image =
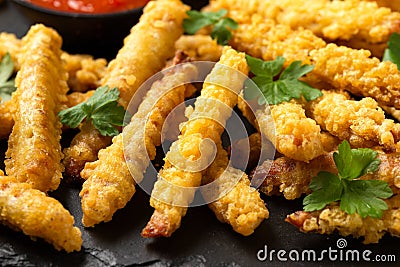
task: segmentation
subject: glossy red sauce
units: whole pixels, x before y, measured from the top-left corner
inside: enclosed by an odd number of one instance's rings
[[[46,8],[64,12],[87,13],[109,13],[119,11],[127,10],[139,7],[143,7],[150,0],[27,0],[27,1],[39,6]]]

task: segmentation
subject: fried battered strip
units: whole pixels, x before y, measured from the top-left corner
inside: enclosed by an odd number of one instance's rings
[[[339,205],[336,203],[331,204],[320,211],[309,212],[299,211],[288,215],[285,221],[290,223],[305,233],[314,232],[322,234],[330,234],[337,230],[341,236],[346,236],[351,235],[356,238],[364,237],[363,244],[377,243],[387,232],[394,236],[400,236],[400,195],[396,195],[385,201],[388,205],[388,210],[384,211],[381,219],[375,219],[368,216],[364,219],[358,213],[348,214],[340,209]]]
[[[260,187],[261,192],[269,196],[283,194],[286,199],[291,200],[299,197],[303,194],[309,192],[308,187],[312,179],[321,171],[327,171],[333,173],[337,173],[332,153],[327,153],[307,163],[298,161],[285,157],[278,158],[272,161],[268,160],[253,170],[250,176],[252,180],[263,181]],[[387,154],[379,151],[378,156],[381,163],[378,170],[374,173],[363,176],[362,179],[367,180],[382,180],[387,182],[394,193],[400,192],[400,153],[393,153]]]
[[[37,237],[41,238],[50,243],[58,250],[64,250],[67,252],[80,251],[82,243],[81,233],[78,227],[74,227],[74,217],[56,199],[46,196],[46,194],[38,190],[32,188],[30,184],[24,183],[20,183],[15,177],[0,176],[0,222],[16,230],[21,231],[33,239]]]
[[[62,58],[65,64],[65,68],[69,75],[68,84],[71,91],[76,92],[84,92],[95,89],[101,85],[101,80],[104,76],[106,71],[107,65],[106,59],[102,58],[95,59],[89,55],[71,55],[65,52],[62,54]]]
[[[32,26],[22,42],[22,53],[19,59],[21,66],[16,78],[16,91],[11,97],[16,106],[14,117],[15,124],[9,138],[5,162],[7,175],[14,176],[21,182],[27,182],[34,188],[43,191],[56,190],[62,177],[63,166],[61,162],[62,156],[60,141],[61,135],[61,123],[57,115],[61,108],[61,104],[66,101],[67,83],[67,74],[62,65],[61,58],[61,37],[53,30],[39,24]]]
[[[366,50],[357,50],[342,46],[338,46],[334,44],[329,44],[324,48],[312,51],[310,53],[312,59],[311,61],[315,66],[314,70],[306,76],[312,79],[317,79],[325,81],[337,89],[343,89],[357,96],[372,97],[381,105],[388,106],[393,106],[400,109],[400,74],[395,64],[388,61],[381,62],[376,58],[370,58],[370,52]]]
[[[268,107],[265,111],[259,110],[256,111],[256,115],[257,121],[260,127],[260,132],[269,140],[274,144],[278,152],[290,158],[307,162],[319,156],[324,153],[324,151],[321,139],[321,129],[314,120],[306,117],[305,112],[300,104],[285,102],[280,104]]]
[[[237,95],[243,84],[244,80],[243,73],[247,75],[248,67],[243,53],[238,53],[229,47],[225,47],[220,60],[207,77],[200,95],[196,100],[194,109],[189,107],[185,111],[189,120],[183,126],[178,140],[173,143],[165,158],[165,163],[153,188],[150,204],[155,210],[149,222],[142,232],[142,236],[149,237],[171,236],[174,231],[179,228],[182,218],[186,213],[188,205],[192,202],[194,195],[194,190],[181,191],[180,187],[198,187],[201,183],[203,169],[186,170],[194,163],[198,167],[197,160],[208,160],[207,154],[209,150],[201,151],[199,146],[206,139],[212,140],[215,145],[219,143],[226,121],[232,113],[232,108],[236,105],[238,97]]]
[[[354,147],[372,147],[380,145],[388,152],[400,151],[400,124],[396,123],[392,120],[386,119],[383,111],[373,99],[368,97],[364,98],[359,101],[347,99],[345,95],[333,92],[324,91],[324,95],[318,99],[310,103],[310,114],[323,129],[342,140],[347,140]]]
[[[141,17],[139,23],[132,27],[130,34],[124,39],[124,45],[119,51],[115,59],[110,62],[105,75],[101,82],[103,86],[108,85],[110,88],[117,87],[120,92],[119,104],[126,109],[132,97],[143,82],[145,82],[148,78],[162,69],[168,58],[172,58],[175,51],[174,47],[176,41],[183,33],[182,21],[186,16],[186,11],[190,8],[178,0],[161,0],[159,1],[152,1],[147,4]],[[97,131],[94,127],[86,127],[74,140],[70,147],[63,149],[66,157],[63,162],[66,167],[66,175],[74,177],[82,170],[86,162],[91,162],[97,159],[97,155],[99,150],[108,146],[111,142],[111,138],[102,136]]]
[[[13,115],[15,111],[14,110],[14,103],[11,101],[7,101],[3,102],[2,103],[0,99],[0,139],[7,138],[11,132],[14,124]]]
[[[182,35],[177,41],[175,45],[176,49],[184,51],[190,57],[194,60],[199,61],[208,61],[217,62],[222,54],[222,46],[218,45],[216,41],[212,39],[209,35]]]
[[[87,227],[102,222],[111,220],[116,210],[123,208],[132,197],[135,192],[135,183],[142,180],[143,174],[151,161],[156,157],[156,146],[161,145],[161,133],[164,122],[169,113],[177,106],[184,101],[185,92],[187,88],[186,84],[197,77],[197,68],[191,64],[184,64],[176,67],[167,73],[161,80],[154,83],[148,92],[131,121],[124,129],[122,133],[113,138],[113,143],[105,149],[100,150],[99,157],[97,161],[86,164],[81,174],[85,180],[80,194],[81,198],[83,214],[82,223]]]
[[[202,183],[205,184],[218,180],[216,191],[220,194],[229,188],[229,191],[218,199],[208,204],[210,208],[215,214],[219,221],[230,224],[235,231],[245,236],[251,235],[260,224],[264,220],[269,217],[269,213],[258,191],[250,186],[250,181],[245,173],[229,165],[228,153],[223,149],[221,144],[218,144],[218,148],[216,156],[213,162],[204,174]]]
[[[288,25],[292,29],[307,29],[313,31],[314,34],[330,42],[339,41],[347,41],[352,40],[349,44],[356,43],[359,45],[354,48],[361,48],[368,49],[377,45],[386,44],[391,33],[400,31],[400,13],[396,12],[391,12],[390,8],[380,7],[374,2],[347,0],[341,1],[319,0],[315,0],[306,5],[302,1],[292,0],[226,0],[212,0],[210,9],[215,10],[222,8],[244,12],[250,15],[256,14],[260,15],[264,18],[272,19],[278,24]],[[383,51],[382,47],[377,56],[382,56]]]

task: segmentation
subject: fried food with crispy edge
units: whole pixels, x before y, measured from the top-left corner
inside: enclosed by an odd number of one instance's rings
[[[185,112],[189,120],[183,125],[179,139],[172,144],[170,150],[166,155],[165,159],[165,163],[162,169],[159,173],[159,178],[154,186],[150,200],[150,204],[155,210],[148,223],[142,232],[142,237],[158,237],[163,236],[167,237],[171,236],[173,232],[179,228],[182,217],[186,214],[187,206],[192,202],[194,195],[194,190],[189,190],[182,193],[179,187],[197,187],[201,185],[202,175],[203,171],[185,171],[186,166],[181,167],[175,166],[176,160],[181,161],[182,157],[190,163],[202,158],[200,150],[200,144],[206,139],[211,139],[215,144],[219,143],[226,121],[230,116],[232,112],[232,108],[237,104],[238,94],[244,82],[242,75],[248,75],[248,68],[244,53],[239,53],[229,47],[225,47],[220,60],[208,75],[202,89],[201,94],[197,99],[194,108],[188,107]],[[182,163],[187,165],[187,162]]]
[[[142,180],[144,173],[150,162],[156,155],[156,146],[161,145],[161,134],[163,125],[167,116],[183,101],[190,82],[197,77],[197,68],[189,63],[177,66],[166,72],[163,78],[153,83],[130,122],[119,135],[113,138],[113,143],[105,149],[100,150],[98,161],[87,163],[81,173],[82,178],[86,179],[80,192],[83,214],[82,223],[87,227],[102,222],[111,220],[116,210],[123,208],[132,197],[135,192],[135,184]]]
[[[311,117],[315,119],[322,128],[342,140],[346,140],[354,147],[367,147],[382,146],[385,151],[392,152],[396,151],[400,153],[400,124],[390,119],[386,119],[384,111],[379,107],[377,102],[371,98],[367,97],[358,101],[348,99],[344,94],[328,91],[323,91],[323,96],[313,101],[309,102],[309,112]]]
[[[326,153],[316,158],[308,163],[294,160],[287,157],[281,157],[274,160],[267,160],[251,172],[250,178],[263,181],[259,189],[263,193],[269,196],[282,194],[286,199],[290,200],[298,198],[303,194],[309,192],[309,185],[312,179],[321,171],[327,171],[333,173],[338,173],[334,162],[332,153]],[[394,193],[400,193],[400,153],[385,153],[378,150],[378,157],[381,162],[377,171],[363,176],[362,180],[382,180],[387,182]]]
[[[305,111],[300,104],[289,102],[283,102],[283,103],[269,106],[264,110],[256,110],[256,118],[259,125],[260,132],[275,145],[277,151],[282,154],[290,158],[302,161],[307,162],[323,154],[324,150],[321,139],[321,131],[320,127],[313,119],[309,118],[305,115]]]
[[[209,208],[213,211],[219,221],[230,224],[235,231],[245,236],[251,235],[262,222],[269,217],[269,212],[260,196],[260,193],[254,188],[250,186],[250,181],[244,172],[229,165],[228,153],[223,148],[220,142],[217,146],[217,153],[213,163],[207,169],[204,173],[202,184],[207,184],[217,180],[216,191],[221,197],[214,201],[208,204]],[[225,190],[225,194],[221,196]]]
[[[7,138],[11,132],[14,124],[13,115],[15,112],[15,107],[14,103],[10,100],[2,102],[1,103],[1,98],[0,101],[0,139]]]
[[[22,41],[22,53],[19,59],[21,67],[16,77],[16,84],[17,90],[13,93],[11,101],[15,103],[16,110],[13,117],[15,123],[9,138],[5,163],[7,175],[16,177],[21,182],[27,182],[37,189],[44,191],[54,190],[58,188],[64,168],[61,162],[63,156],[60,143],[61,135],[61,123],[57,115],[66,99],[66,94],[68,90],[67,81],[67,74],[62,65],[61,57],[61,37],[52,29],[40,24],[32,26]]]
[[[15,230],[21,231],[33,239],[37,237],[42,238],[47,242],[52,244],[58,250],[64,250],[67,252],[80,251],[82,243],[81,233],[78,227],[74,227],[74,217],[64,208],[60,202],[55,199],[48,196],[43,192],[32,188],[30,184],[18,182],[16,178],[3,175],[0,170],[0,222]]]
[[[400,107],[400,74],[395,64],[388,61],[380,62],[379,58],[370,58],[371,53],[366,50],[359,50],[333,44],[326,44],[323,40],[315,36],[311,31],[302,29],[293,30],[286,25],[276,25],[271,19],[264,19],[258,14],[250,16],[241,11],[231,11],[230,16],[237,18],[240,25],[237,30],[233,31],[233,36],[230,44],[239,51],[243,51],[254,57],[262,58],[264,60],[272,60],[279,56],[286,57],[285,66],[296,60],[300,60],[305,64],[313,64],[315,68],[302,79],[312,85],[322,82],[340,90],[346,90],[357,96],[372,97],[378,101],[380,105]]]
[[[186,11],[190,8],[178,0],[160,0],[158,1],[150,1],[146,6],[140,19],[139,23],[132,27],[130,34],[124,40],[124,45],[119,51],[116,57],[109,64],[105,75],[101,82],[103,86],[107,85],[111,88],[117,87],[120,92],[119,104],[126,109],[132,97],[143,82],[145,82],[148,78],[162,69],[168,59],[174,56],[175,48],[175,43],[182,34],[183,30],[182,22],[186,15]],[[85,126],[73,140],[70,147],[64,149],[65,158],[63,162],[66,169],[65,173],[66,175],[79,180],[79,174],[84,167],[86,162],[91,162],[97,159],[97,155],[100,149],[104,148],[111,144],[112,137],[103,136],[92,126]]]
[[[235,10],[245,12],[250,15],[258,14],[264,18],[273,20],[278,24],[288,25],[292,30],[303,29],[311,30],[316,35],[324,39],[328,42],[339,42],[344,45],[353,45],[358,49],[362,48],[376,50],[375,56],[381,57],[391,34],[400,31],[400,13],[396,12],[392,12],[389,8],[384,7],[380,7],[374,2],[347,0],[342,1],[320,0],[315,0],[306,5],[302,1],[292,0],[214,0],[207,9],[216,10],[223,8],[231,11]],[[347,17],[342,14],[352,14]]]
[[[365,1],[375,2],[379,5],[378,6],[384,7],[388,7],[389,8],[393,11],[400,11],[400,2],[391,0],[367,0]]]
[[[189,57],[196,61],[208,61],[217,62],[221,56],[222,52],[222,46],[218,45],[216,41],[212,39],[209,35],[203,35],[197,34],[195,35],[184,35],[179,38],[175,44],[176,50],[180,50],[185,52]]]
[[[341,236],[346,236],[351,235],[356,238],[364,237],[363,244],[377,243],[387,232],[394,236],[400,236],[400,195],[396,195],[384,201],[388,204],[388,210],[385,210],[381,219],[376,219],[368,216],[363,219],[358,213],[349,214],[340,209],[338,203],[331,204],[319,211],[308,212],[302,211],[298,211],[287,216],[285,221],[290,223],[305,233],[314,232],[322,234],[330,234],[337,230]]]

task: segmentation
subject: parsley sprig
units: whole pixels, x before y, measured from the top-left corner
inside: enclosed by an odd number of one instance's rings
[[[221,9],[215,12],[201,12],[194,10],[187,11],[188,18],[185,18],[183,22],[183,26],[186,33],[192,35],[202,28],[208,26],[213,26],[210,36],[211,34],[212,39],[216,39],[218,44],[223,45],[227,45],[232,36],[230,29],[234,30],[238,28],[238,23],[229,17],[225,17],[228,12],[226,9]]]
[[[396,64],[399,70],[400,70],[400,34],[396,33],[392,33],[390,36],[388,43],[388,48],[385,49],[382,61],[390,61]]]
[[[124,119],[125,111],[123,107],[118,105],[119,94],[119,90],[116,88],[109,89],[108,85],[103,87],[99,87],[92,96],[85,102],[59,112],[59,116],[62,123],[71,127],[72,128],[76,128],[85,118],[87,123],[92,123],[95,128],[104,136],[113,136],[118,135],[119,132],[115,126],[124,126]]]
[[[13,74],[14,64],[11,57],[9,53],[6,53],[0,62],[0,95],[1,101],[6,101],[10,99],[12,94],[16,89],[14,81],[15,80],[11,78]]]
[[[336,201],[340,201],[340,208],[349,214],[358,213],[364,218],[368,216],[375,218],[381,218],[383,210],[389,209],[386,202],[382,200],[391,197],[393,193],[386,181],[377,180],[359,180],[358,178],[366,174],[377,171],[379,167],[380,161],[377,157],[377,152],[367,148],[351,149],[348,142],[344,141],[338,147],[338,152],[333,153],[334,161],[338,170],[338,175],[323,171],[318,174],[311,182],[309,186],[313,192],[304,198],[303,203],[305,211],[321,210],[327,205]]]
[[[248,81],[245,84],[244,97],[248,100],[257,98],[260,105],[267,103],[273,105],[288,101],[294,98],[298,99],[302,96],[308,101],[315,99],[323,95],[321,91],[312,87],[306,83],[298,79],[313,70],[314,66],[305,64],[303,65],[301,61],[293,61],[287,68],[283,70],[283,66],[285,61],[285,57],[278,56],[274,61],[265,61],[246,55],[246,59],[252,73],[255,75],[252,79],[256,86],[252,83]]]

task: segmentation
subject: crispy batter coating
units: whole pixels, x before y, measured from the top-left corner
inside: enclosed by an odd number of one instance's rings
[[[68,84],[71,91],[78,92],[84,92],[95,89],[101,85],[101,80],[104,76],[106,71],[107,65],[106,59],[102,58],[95,59],[89,55],[71,55],[64,52],[61,56],[65,64],[65,68],[69,75]]]
[[[148,78],[162,69],[168,58],[173,58],[175,42],[183,34],[182,22],[186,15],[186,11],[190,8],[178,0],[161,0],[159,1],[152,1],[147,4],[141,17],[140,22],[133,26],[130,33],[124,40],[124,45],[119,51],[115,59],[110,62],[105,75],[101,82],[103,86],[108,85],[110,88],[117,87],[120,92],[119,104],[126,109],[132,97],[143,82],[145,82]],[[99,150],[108,146],[111,142],[111,138],[101,136],[94,127],[86,127],[74,139],[70,147],[64,149],[65,157],[63,163],[66,167],[66,176],[77,177],[83,168],[86,162],[91,162],[97,159],[97,155]]]
[[[194,60],[199,61],[211,61],[215,62],[218,61],[222,53],[222,46],[218,45],[216,41],[212,39],[209,35],[201,35],[184,35],[179,38],[175,44],[176,49],[184,51],[188,56]]]
[[[333,173],[337,173],[332,153],[326,153],[316,158],[308,163],[298,161],[285,157],[278,158],[272,161],[268,160],[253,170],[250,176],[252,180],[263,180],[262,184],[259,191],[269,196],[274,195],[279,195],[283,194],[285,198],[291,200],[299,197],[303,194],[309,192],[308,187],[312,179],[321,171],[327,171]],[[361,179],[368,180],[382,180],[387,182],[394,193],[400,192],[400,153],[386,153],[379,151],[378,156],[381,162],[377,171],[371,174],[364,175]]]
[[[400,11],[400,2],[391,0],[367,0],[365,1],[375,2],[379,5],[378,6],[384,7],[388,7],[389,8],[393,11]]]
[[[353,147],[371,147],[379,145],[389,152],[400,151],[400,124],[396,123],[392,120],[386,119],[383,111],[373,99],[368,97],[364,98],[359,101],[347,99],[345,95],[339,93],[324,91],[324,95],[320,98],[311,102],[310,106],[311,115],[323,129],[342,140],[348,140]]]
[[[17,38],[15,34],[3,32],[0,32],[0,59],[8,52],[10,55],[14,63],[14,69],[15,71],[20,69],[20,66],[18,58],[21,52],[21,43],[20,39]]]
[[[306,5],[302,1],[292,0],[217,0],[211,2],[211,9],[216,10],[223,8],[245,12],[250,15],[256,14],[260,15],[264,18],[272,19],[279,24],[287,25],[293,29],[307,29],[313,31],[314,34],[330,42],[335,41],[345,41],[352,40],[357,42],[359,46],[355,48],[363,48],[368,49],[371,45],[378,44],[385,44],[389,39],[390,34],[394,32],[399,32],[400,28],[400,13],[396,12],[392,12],[389,8],[384,7],[380,7],[374,2],[347,0],[342,1],[320,0],[315,0]],[[349,17],[342,14],[351,14]],[[380,49],[380,54],[384,51]]]
[[[63,166],[61,163],[62,155],[60,143],[61,133],[61,124],[57,115],[61,108],[61,103],[66,101],[67,83],[67,74],[62,65],[60,57],[61,53],[61,37],[53,30],[42,25],[33,25],[23,40],[22,51],[20,58],[21,68],[16,77],[16,85],[17,89],[12,98],[16,106],[14,117],[15,124],[9,138],[5,164],[7,174],[15,177],[21,182],[32,184],[33,188],[45,191],[56,190],[62,177]]]
[[[67,101],[65,104],[67,108],[69,108],[77,105],[86,101],[94,94],[94,90],[90,90],[88,91],[83,93],[81,92],[73,92],[67,95]]]
[[[16,178],[5,176],[0,176],[0,222],[14,229],[19,230],[33,239],[37,237],[41,238],[50,243],[58,250],[64,250],[68,252],[77,251],[81,249],[82,242],[81,233],[78,227],[74,227],[74,218],[56,199],[46,196],[46,194],[38,190],[32,188],[30,184],[18,182]]]
[[[197,68],[190,63],[178,66],[167,73],[160,81],[156,81],[149,90],[131,121],[124,129],[122,133],[113,138],[113,143],[105,149],[100,150],[98,161],[87,163],[81,174],[85,180],[80,195],[82,200],[83,222],[84,226],[92,226],[100,222],[111,220],[116,210],[123,208],[132,197],[135,192],[135,183],[142,180],[143,174],[151,161],[156,157],[156,146],[161,145],[161,132],[166,118],[176,106],[183,102],[186,89],[185,84],[197,77]]]
[[[220,221],[230,224],[235,231],[245,236],[251,235],[254,231],[265,219],[269,217],[269,212],[260,196],[259,192],[254,188],[250,187],[250,181],[245,173],[229,165],[228,153],[223,149],[221,144],[219,144],[217,153],[213,163],[210,166],[205,172],[203,178],[203,184],[218,180],[218,187],[217,191],[221,193],[229,188],[228,192],[217,200],[210,203],[208,205]]]
[[[15,111],[15,106],[13,102],[11,101],[7,101],[3,102],[2,103],[0,99],[0,139],[7,138],[11,132],[14,124],[13,115]]]
[[[324,153],[324,151],[321,139],[321,130],[319,125],[312,119],[306,117],[305,112],[301,105],[290,102],[286,102],[272,106],[264,111],[260,110],[256,110],[256,117],[260,127],[260,132],[266,136],[275,146],[278,152],[290,158],[307,162],[319,156]]]
[[[297,227],[303,232],[316,232],[322,234],[330,234],[337,230],[341,236],[346,236],[351,235],[356,238],[364,237],[363,244],[377,243],[387,232],[394,236],[400,236],[400,195],[396,195],[385,201],[388,205],[388,210],[384,211],[381,219],[377,219],[369,217],[363,218],[358,213],[348,214],[340,209],[339,205],[336,203],[331,204],[320,211],[308,212],[300,211],[290,214],[286,219],[286,221]]]
[[[188,190],[184,192],[178,187],[198,187],[201,183],[203,169],[198,164],[197,160],[206,160],[210,159],[203,155],[211,151],[205,150],[201,151],[200,145],[206,139],[211,139],[214,144],[219,143],[226,121],[230,116],[238,98],[237,94],[243,85],[244,79],[243,74],[247,75],[248,67],[243,53],[239,53],[229,47],[225,47],[219,62],[207,77],[200,95],[196,100],[194,109],[188,106],[185,113],[189,120],[183,126],[178,140],[173,143],[165,158],[165,163],[159,174],[159,179],[154,185],[150,204],[155,210],[149,222],[142,232],[142,236],[149,237],[171,236],[174,231],[179,228],[182,217],[186,214],[187,206],[192,202],[194,195],[194,190]],[[192,171],[186,170],[194,163],[195,167]]]
[[[400,74],[395,64],[389,61],[381,62],[376,58],[370,58],[370,52],[366,50],[357,50],[342,46],[338,46],[334,44],[329,44],[324,48],[312,51],[310,53],[312,59],[311,61],[315,66],[314,70],[306,76],[325,81],[337,89],[344,89],[357,96],[371,97],[375,99],[382,105],[389,106],[400,107]]]

